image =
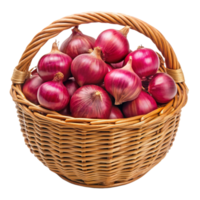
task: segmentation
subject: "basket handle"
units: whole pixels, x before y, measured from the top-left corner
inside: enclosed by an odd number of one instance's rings
[[[94,22],[117,24],[125,26],[126,25],[130,26],[130,28],[139,32],[151,39],[163,55],[164,56],[167,68],[167,72],[173,77],[175,81],[180,83],[184,82],[184,78],[182,70],[175,53],[172,47],[160,32],[156,29],[150,25],[143,21],[133,17],[126,15],[118,13],[96,12],[88,13],[76,14],[69,16],[63,18],[54,22],[48,26],[36,35],[29,44],[25,50],[20,60],[18,65],[15,67],[13,75],[11,80],[15,84],[23,84],[27,76],[30,64],[32,60],[42,46],[50,39],[56,36],[61,32],[74,26]]]

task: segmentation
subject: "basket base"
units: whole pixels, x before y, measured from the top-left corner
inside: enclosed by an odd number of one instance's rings
[[[56,174],[64,180],[75,185],[87,187],[94,188],[110,188],[124,185],[128,184],[137,180],[146,174],[147,172],[137,177],[125,182],[116,183],[109,185],[89,185],[82,183],[76,182],[69,179],[62,175]]]

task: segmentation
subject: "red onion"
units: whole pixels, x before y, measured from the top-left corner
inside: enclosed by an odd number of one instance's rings
[[[131,117],[139,115],[143,115],[148,113],[156,109],[157,109],[157,105],[155,100],[150,95],[143,91],[142,90],[140,94],[135,100],[124,103],[122,107],[122,110],[126,118],[127,117]]]
[[[69,102],[70,98],[69,94],[66,88],[63,84],[63,80],[64,76],[61,72],[58,72],[54,77],[53,81],[50,81],[42,84],[39,88],[37,93],[37,97],[40,104],[42,106],[48,109],[56,111],[59,111],[65,108]]]
[[[141,91],[142,86],[140,78],[133,72],[131,65],[132,60],[130,56],[130,59],[128,63],[122,68],[113,70],[106,75],[104,81],[106,90],[115,98],[115,105],[118,105],[124,102],[133,100],[137,98]]]
[[[116,63],[122,61],[129,52],[129,43],[126,37],[129,31],[130,27],[128,26],[127,26],[122,29],[118,31],[119,30],[109,29],[104,31],[100,34],[96,40],[95,45],[95,47],[100,47],[102,50],[102,56],[104,61],[111,63]]]
[[[70,110],[73,117],[86,118],[94,118],[105,119],[109,118],[110,113],[111,111],[112,103],[109,96],[106,91],[101,88],[101,87],[94,85],[87,85],[78,89],[73,95],[70,102]]]
[[[89,54],[83,54],[76,57],[73,61],[71,67],[71,71],[75,79],[79,86],[81,86],[91,84],[100,84],[102,83],[105,76],[108,71],[107,65],[101,58],[101,49],[97,47]]]
[[[117,63],[111,63],[111,65],[114,69],[121,68],[124,66],[124,60],[121,61]]]
[[[70,98],[79,87],[74,78],[73,77],[71,78],[64,83],[64,84],[66,87],[68,91]]]
[[[70,110],[70,106],[69,105],[71,104],[68,104],[63,110],[59,111],[59,113],[66,116],[70,116],[71,115]]]
[[[61,72],[64,74],[64,78],[63,81],[65,81],[69,78],[70,74],[70,67],[72,60],[69,56],[65,54],[60,52],[58,49],[57,43],[55,41],[52,46],[52,49],[50,53],[43,56],[39,61],[37,71],[41,78],[45,81],[52,81],[56,73]]]
[[[109,119],[113,119],[124,118],[122,113],[118,107],[114,106],[112,106],[111,112],[109,118]]]
[[[31,75],[39,74],[37,72],[37,68],[35,68],[31,73]]]
[[[131,58],[132,56],[132,66],[133,70],[141,79],[145,79],[145,78],[153,75],[156,74],[157,71],[160,65],[160,61],[158,56],[157,55],[153,50],[146,48],[141,48],[137,50],[132,52],[127,55],[124,61],[125,65],[128,61],[130,56]]]
[[[148,91],[149,82],[150,82],[153,77],[154,76],[149,76],[151,77],[145,78],[142,80],[142,85],[145,90]]]
[[[95,40],[95,39],[89,36],[83,34],[78,28],[78,26],[76,26],[72,29],[72,33],[70,37],[65,40],[62,44],[60,48],[60,51],[67,54],[73,59],[77,56],[81,54],[88,53],[88,50],[94,48]]]
[[[38,89],[44,81],[39,77],[41,76],[35,75],[32,76],[26,80],[23,86],[22,91],[26,98],[30,101],[35,104],[39,104],[39,103],[37,99],[37,93]]]
[[[154,98],[157,102],[162,103],[166,103],[173,99],[177,93],[177,89],[176,84],[172,78],[168,74],[162,73],[157,73],[151,80],[148,87],[148,91]]]
[[[109,72],[113,70],[112,66],[107,63],[106,64],[108,69],[108,73]]]

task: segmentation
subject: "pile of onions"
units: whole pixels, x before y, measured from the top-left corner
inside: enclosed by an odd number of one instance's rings
[[[135,100],[124,103],[122,107],[122,110],[126,118],[127,117],[132,117],[134,116],[146,114],[156,109],[157,109],[157,104],[155,100],[150,95],[143,91],[142,90],[140,94]]]
[[[148,77],[155,75],[160,65],[160,61],[158,56],[153,50],[146,48],[141,48],[137,50],[132,52],[127,55],[124,61],[125,65],[127,63],[130,57],[132,57],[132,66],[133,70],[141,79],[145,79]]]
[[[177,89],[176,84],[172,78],[168,74],[162,73],[157,73],[151,80],[148,87],[148,91],[158,103],[167,103],[174,98],[177,93]]]
[[[106,74],[107,74],[108,70],[107,64],[102,60],[101,55],[101,50],[99,47],[95,47],[93,51],[91,53],[87,54],[83,54],[76,57],[73,61],[71,65],[71,72],[79,86],[81,86],[91,84],[96,84],[98,85],[102,83]]]
[[[77,56],[81,54],[88,53],[89,49],[93,49],[95,44],[95,39],[89,36],[83,34],[78,28],[78,26],[76,26],[72,29],[72,33],[69,38],[66,39],[62,44],[60,48],[60,51],[67,54],[68,55],[73,59]]]
[[[130,28],[131,27],[127,26],[122,29],[118,31],[119,30],[109,29],[104,31],[100,34],[96,40],[95,45],[95,47],[100,47],[102,51],[102,56],[104,61],[111,63],[116,63],[122,61],[129,52],[129,43],[127,39],[128,38],[126,38]]]
[[[42,57],[39,61],[37,69],[37,71],[41,78],[45,81],[52,81],[56,73],[60,72],[64,74],[64,78],[63,81],[66,81],[70,76],[70,68],[72,60],[69,56],[63,53],[58,50],[58,47],[56,42],[54,42],[52,46],[52,49],[50,53],[43,56]]]
[[[141,81],[139,77],[136,75],[132,69],[132,60],[130,56],[129,62],[122,68],[113,70],[106,75],[104,81],[106,90],[115,98],[115,105],[119,105],[123,103],[124,102],[133,100],[137,98],[141,91],[142,87]]]
[[[157,104],[167,103],[174,98],[177,93],[177,89],[176,84],[170,76],[164,73],[159,73],[160,60],[158,55],[152,50],[141,46],[136,50],[132,52],[129,48],[129,44],[127,37],[130,27],[126,26],[120,30],[109,29],[102,32],[96,40],[89,36],[85,35],[75,26],[72,30],[72,34],[63,42],[59,52],[57,42],[53,43],[51,52],[41,57],[38,63],[37,70],[31,71],[31,77],[27,79],[22,88],[24,94],[28,100],[45,108],[56,111],[63,115],[81,118],[112,119],[119,119],[125,117],[132,117],[146,114],[157,109]]]
[[[56,111],[59,111],[65,108],[69,102],[70,98],[69,94],[66,88],[63,84],[63,80],[64,76],[61,72],[58,72],[54,77],[53,81],[46,82],[41,85],[38,90],[37,95],[38,100],[41,106],[42,106],[48,109]]]
[[[111,111],[112,103],[110,98],[106,91],[101,88],[101,87],[94,85],[86,85],[76,90],[76,91],[72,97],[70,103],[70,110],[73,117],[86,118],[108,119]]]
[[[27,99],[30,101],[35,104],[39,104],[39,103],[37,99],[37,92],[39,88],[44,81],[40,78],[41,77],[37,75],[33,75],[33,76],[27,79],[24,84],[22,88],[22,91]]]

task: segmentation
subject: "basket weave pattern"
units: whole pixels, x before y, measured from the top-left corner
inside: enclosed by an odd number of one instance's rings
[[[98,12],[100,13],[86,13],[69,16],[56,21],[38,33],[27,47],[21,58],[12,78],[13,84],[10,92],[12,97],[16,104],[19,119],[25,142],[33,154],[45,165],[52,171],[56,173],[64,179],[75,184],[92,187],[111,187],[125,184],[133,181],[139,178],[145,174],[163,159],[173,143],[177,130],[180,118],[181,108],[187,103],[187,88],[183,80],[176,79],[178,92],[173,100],[154,111],[148,114],[130,118],[109,120],[89,119],[80,119],[61,115],[55,111],[51,111],[35,105],[27,100],[23,94],[21,88],[29,69],[32,60],[42,46],[51,38],[55,37],[62,31],[77,25],[95,22],[109,23],[122,25],[126,25],[150,38],[155,44],[162,54],[166,61],[161,61],[160,72],[166,72],[165,64],[173,72],[180,71],[181,67],[171,46],[158,30],[144,22],[133,17],[121,14],[107,13]]]

